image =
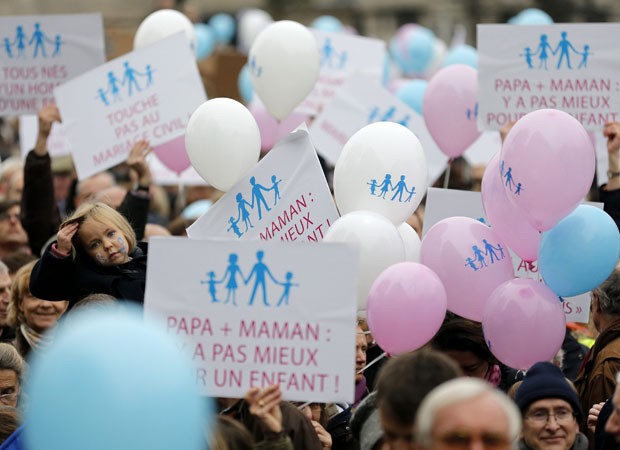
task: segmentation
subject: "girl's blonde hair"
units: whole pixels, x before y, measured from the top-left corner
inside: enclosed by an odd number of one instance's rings
[[[20,308],[21,303],[24,296],[30,294],[29,285],[32,271],[37,261],[37,259],[21,267],[16,273],[12,283],[7,315],[7,321],[12,327],[17,327],[25,322],[25,317]]]
[[[129,254],[135,249],[137,242],[135,232],[125,217],[114,209],[107,205],[99,202],[100,203],[89,203],[83,204],[69,217],[61,224],[60,229],[72,223],[77,222],[81,225],[87,220],[91,219],[104,224],[112,226],[116,228],[123,233],[127,241],[128,249]],[[78,236],[79,229],[73,239],[73,244],[76,249],[80,248],[84,250],[79,242]]]

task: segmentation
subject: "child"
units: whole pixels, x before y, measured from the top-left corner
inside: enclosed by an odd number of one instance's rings
[[[95,293],[109,294],[117,298],[142,303],[144,298],[147,255],[147,247],[145,243],[137,243],[135,233],[127,220],[114,209],[102,203],[88,203],[80,206],[77,211],[61,224],[56,241],[47,247],[41,259],[33,269],[30,284],[30,289],[33,295],[51,300],[69,300],[71,306],[85,296]]]

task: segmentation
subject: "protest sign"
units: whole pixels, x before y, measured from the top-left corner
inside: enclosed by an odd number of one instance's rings
[[[387,56],[385,42],[382,40],[359,36],[349,35],[342,33],[330,33],[318,30],[312,30],[315,36],[320,53],[320,71],[314,89],[296,109],[298,113],[313,115],[320,113],[324,106],[332,100],[340,87],[348,76],[357,71],[378,82],[382,79]]]
[[[156,147],[183,135],[190,116],[196,108],[207,99],[190,46],[184,33],[178,33],[148,46],[113,60],[57,88],[55,94],[58,106],[69,136],[78,175],[81,179],[125,161],[132,146],[137,140],[146,139],[152,146]]]
[[[318,158],[310,140],[307,130],[299,129],[291,134],[279,143],[244,177],[187,230],[189,237],[205,238],[220,237],[238,240],[258,239],[263,240],[279,239],[283,241],[321,241],[330,225],[339,217]]]
[[[38,116],[34,115],[22,115],[19,119],[19,134],[21,154],[25,159],[28,152],[34,148],[38,134]],[[50,157],[56,157],[66,155],[70,153],[70,146],[65,128],[62,123],[55,122],[52,126],[50,134],[47,140],[47,147]]]
[[[101,14],[77,14],[73,15],[12,16],[0,16],[0,116],[30,114],[35,113],[46,104],[53,103],[53,92],[55,87],[87,71],[104,63],[105,59],[103,24]]]
[[[468,217],[479,221],[492,227],[485,215],[480,192],[462,191],[444,189],[428,188],[426,206],[424,214],[423,235],[436,223],[449,217],[458,216]],[[587,323],[589,318],[590,293],[586,293],[573,297],[563,298],[563,304],[567,322],[576,322]],[[513,267],[516,277],[525,278],[534,278],[542,281],[538,269],[537,262],[526,262],[511,252]],[[602,203],[588,203],[601,208]]]
[[[145,300],[145,316],[157,319],[161,327],[180,340],[180,347],[191,356],[196,368],[196,381],[203,394],[216,397],[240,397],[251,387],[278,384],[287,400],[327,402],[334,401],[352,402],[354,393],[356,301],[357,283],[357,250],[345,244],[322,244],[267,242],[240,242],[178,238],[163,238],[150,241]]]
[[[511,121],[515,121],[527,113],[539,109],[550,108],[563,110],[579,120],[587,130],[601,130],[605,123],[620,121],[620,61],[617,57],[617,44],[610,37],[620,34],[620,24],[556,24],[543,26],[477,25],[477,39],[479,78],[479,104],[478,127],[484,130],[497,130]]]

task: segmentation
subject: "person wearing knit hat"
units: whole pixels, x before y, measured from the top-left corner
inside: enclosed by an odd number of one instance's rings
[[[575,390],[564,376],[560,368],[548,362],[539,362],[531,367],[516,392],[514,400],[521,411],[523,418],[522,434],[519,443],[519,450],[588,450],[588,441],[584,434],[579,433],[579,421],[582,415],[579,399]]]

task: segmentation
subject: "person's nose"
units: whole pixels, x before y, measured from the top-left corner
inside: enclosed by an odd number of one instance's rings
[[[550,415],[546,423],[546,428],[549,430],[553,431],[557,431],[560,427],[555,415]]]

